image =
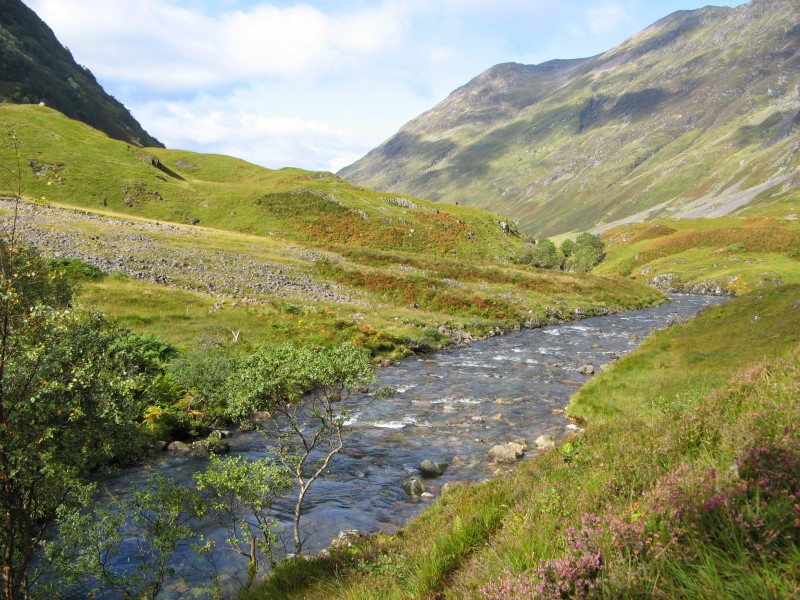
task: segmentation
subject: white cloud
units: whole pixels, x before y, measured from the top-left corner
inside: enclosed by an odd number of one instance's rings
[[[244,158],[249,161],[273,168],[296,166],[310,169],[335,171],[352,162],[365,153],[376,142],[362,133],[333,127],[323,121],[299,116],[271,116],[267,110],[254,104],[253,99],[267,90],[257,89],[236,92],[221,99],[206,95],[187,101],[153,101],[133,107],[134,111],[151,130],[159,133],[160,138],[168,147],[198,149],[203,152],[224,154]]]
[[[166,92],[208,89],[245,78],[280,76],[301,76],[310,72],[327,70],[393,46],[401,36],[405,21],[403,3],[386,1],[379,6],[341,14],[329,14],[308,5],[281,7],[271,4],[259,4],[246,11],[238,10],[226,12],[217,17],[209,17],[198,11],[177,7],[164,0],[69,0],[30,0],[30,4],[43,19],[53,27],[58,37],[66,41],[79,61],[92,57],[90,68],[99,76]]]

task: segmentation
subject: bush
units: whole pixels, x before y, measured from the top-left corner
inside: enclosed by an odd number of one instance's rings
[[[539,241],[534,245],[529,245],[519,259],[520,263],[530,265],[541,268],[555,269],[560,267],[563,261],[563,256],[554,243],[548,239],[544,239]]]
[[[605,256],[605,243],[597,236],[587,233],[582,233],[577,238],[574,245],[573,255],[565,264],[565,269],[583,272],[587,272],[602,261]]]
[[[51,262],[51,270],[57,272],[61,273],[73,284],[83,281],[93,281],[99,279],[103,276],[102,271],[96,266],[76,259],[66,258],[64,259],[56,259]]]

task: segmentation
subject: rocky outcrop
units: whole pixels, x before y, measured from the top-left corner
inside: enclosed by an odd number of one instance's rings
[[[275,263],[236,253],[201,248],[204,230],[166,224],[118,219],[76,210],[60,209],[22,204],[20,208],[27,225],[21,231],[23,240],[54,258],[76,259],[99,268],[104,274],[121,273],[131,277],[175,288],[197,291],[220,298],[246,304],[257,304],[261,296],[273,296],[361,305],[366,303],[344,294],[337,284],[316,281],[310,276],[284,263]],[[76,225],[94,222],[99,233],[87,239]],[[0,199],[0,209],[13,209],[9,201]],[[180,242],[191,239],[191,245]]]

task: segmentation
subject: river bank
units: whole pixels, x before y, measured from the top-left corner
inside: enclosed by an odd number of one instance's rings
[[[562,441],[571,429],[562,412],[575,389],[590,378],[588,366],[597,371],[638,345],[649,332],[695,314],[701,308],[720,299],[676,295],[671,303],[650,309],[586,319],[498,336],[461,348],[406,359],[396,366],[380,369],[376,387],[395,390],[391,397],[378,400],[370,393],[349,399],[350,421],[343,452],[337,456],[328,475],[314,485],[308,496],[303,525],[311,535],[307,547],[312,553],[326,547],[340,531],[354,529],[365,532],[395,532],[440,494],[445,485],[496,476],[507,477],[509,466],[493,463],[487,455],[492,446],[524,438],[535,455],[534,440],[543,434]],[[102,484],[109,494],[118,496],[143,483],[156,471],[186,486],[193,486],[192,475],[206,465],[202,458],[166,452],[151,464],[127,471]],[[447,465],[441,477],[422,480],[431,496],[421,499],[409,497],[400,485],[409,475],[420,476],[419,467],[424,459]],[[231,455],[255,459],[269,451],[264,438],[258,431],[230,435]],[[291,501],[279,503],[275,515],[284,534],[291,520]],[[233,572],[245,566],[236,556],[228,556],[220,563],[220,570]],[[202,533],[222,546],[223,533],[203,524]],[[123,553],[119,558],[120,565],[132,557]],[[184,555],[176,562],[189,561]]]
[[[757,597],[762,589],[769,597],[785,597],[799,582],[786,574],[799,571],[790,557],[797,556],[796,522],[778,489],[768,494],[769,524],[757,527],[785,531],[773,553],[764,555],[752,530],[745,529],[752,501],[765,498],[764,480],[753,479],[762,468],[779,470],[797,458],[797,428],[786,428],[796,407],[798,356],[790,354],[800,341],[800,287],[787,286],[759,291],[702,312],[699,318],[656,333],[645,344],[583,387],[572,399],[568,413],[586,420],[586,434],[552,451],[540,453],[505,477],[495,477],[481,485],[460,484],[392,536],[378,536],[309,563],[290,561],[281,564],[264,585],[245,598],[268,598],[279,589],[285,598],[387,598],[402,597],[485,598],[548,597],[547,586],[572,585],[580,577],[615,597],[652,596],[656,585],[670,597],[727,597],[732,580],[742,596]],[[760,448],[774,449],[781,462],[765,460],[751,473],[742,461]],[[718,512],[706,513],[716,489],[728,499]],[[655,542],[668,544],[669,551],[649,552]],[[735,538],[717,537],[721,531],[735,532]],[[797,486],[796,473],[783,481]]]

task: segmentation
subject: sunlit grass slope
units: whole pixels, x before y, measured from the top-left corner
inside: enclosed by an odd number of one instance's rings
[[[28,197],[66,205],[178,223],[192,224],[324,245],[341,244],[350,247],[367,247],[475,258],[513,256],[521,245],[521,237],[508,227],[502,227],[500,218],[486,211],[452,205],[441,205],[357,187],[332,174],[291,169],[269,170],[232,157],[152,148],[138,148],[112,139],[87,125],[68,119],[50,108],[28,105],[0,105],[0,127],[16,129],[25,177],[25,193]],[[9,165],[14,162],[13,150],[5,144],[0,149],[0,164]]]
[[[615,228],[604,234],[608,247],[608,256],[597,272],[616,273],[646,282],[660,276],[666,288],[689,289],[698,284],[711,283],[737,295],[762,287],[800,282],[800,223],[794,220],[771,218],[729,218],[668,220],[644,224],[634,224]]]
[[[800,286],[793,285],[754,292],[707,310],[694,320],[657,333],[637,350],[591,381],[572,400],[569,411],[587,430],[559,448],[538,455],[507,474],[482,484],[462,485],[442,497],[395,536],[379,536],[325,558],[284,563],[264,585],[244,598],[335,598],[630,598],[653,597],[776,598],[793,597],[800,583],[800,531],[796,511],[796,494],[800,492],[800,431],[796,423],[800,399]]]
[[[81,300],[113,315],[136,330],[154,333],[185,349],[204,336],[238,340],[239,348],[289,340],[321,346],[347,340],[367,346],[375,355],[392,356],[437,348],[455,341],[553,320],[631,309],[660,302],[663,296],[646,286],[615,275],[597,276],[537,270],[512,263],[527,239],[494,214],[468,207],[440,205],[355,187],[329,173],[312,173],[296,169],[268,170],[234,158],[129,146],[45,107],[1,105],[0,124],[16,130],[24,197],[40,201],[39,208],[25,210],[28,239],[48,253],[85,260],[106,268],[106,278],[84,282]],[[16,166],[13,146],[0,147],[0,164]],[[268,275],[285,279],[291,286],[260,286]],[[4,179],[5,193],[16,192],[14,176]]]

